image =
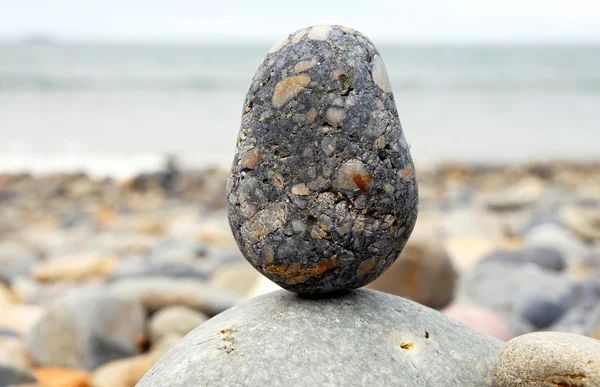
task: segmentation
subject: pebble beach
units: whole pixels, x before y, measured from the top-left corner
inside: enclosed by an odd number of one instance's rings
[[[205,320],[233,306],[278,288],[248,264],[237,248],[229,227],[225,209],[226,170],[175,171],[167,168],[163,172],[142,174],[130,180],[93,179],[84,174],[26,175],[2,175],[0,179],[0,307],[0,385],[35,383],[41,386],[134,386],[159,357]],[[417,224],[403,253],[386,273],[367,287],[414,300],[439,311],[428,324],[446,324],[443,314],[474,328],[465,332],[479,338],[478,331],[501,342],[534,332],[557,332],[589,339],[589,356],[599,359],[597,340],[600,336],[600,230],[599,225],[600,165],[557,162],[513,167],[458,165],[418,169],[420,213]],[[564,341],[559,337],[537,343],[550,351],[561,347],[551,340]],[[481,355],[479,346],[462,348],[468,358]],[[582,372],[598,378],[596,366]],[[501,345],[494,342],[480,346],[499,349]],[[578,360],[566,355],[562,366]],[[403,329],[412,329],[408,318]]]
[[[188,138],[194,156],[226,158],[231,164],[223,168],[189,163],[189,147],[170,152],[161,166],[129,173],[116,162],[120,173],[102,176],[90,172],[56,171],[2,172],[0,181],[0,386],[76,387],[251,386],[600,386],[600,165],[586,150],[566,161],[537,142],[530,147],[546,154],[542,162],[522,162],[534,154],[510,155],[511,146],[493,149],[503,155],[494,162],[436,162],[422,158],[424,132],[411,150],[411,130],[404,132],[387,67],[373,42],[357,30],[339,25],[312,25],[286,35],[265,54],[246,91],[234,154],[215,148],[205,154]],[[83,89],[131,96],[150,84],[117,80],[94,70],[94,83],[61,81],[55,85],[72,97]],[[140,146],[156,156],[156,146],[171,148],[158,135],[129,141],[115,127],[122,150],[135,159]],[[473,146],[449,130],[451,142],[440,136],[437,145],[468,158],[455,143],[476,149],[470,156],[493,150],[491,146]],[[490,129],[504,141],[528,144],[526,133],[517,138]],[[18,96],[24,86],[20,79],[9,85]],[[63,146],[83,149],[69,135]],[[546,146],[565,148],[557,137]],[[95,142],[81,132],[86,148]],[[30,161],[19,151],[16,164]],[[582,91],[591,102],[597,95]],[[430,154],[442,159],[433,145]],[[473,93],[468,86],[457,94]],[[174,131],[168,140],[181,140]],[[492,103],[500,114],[505,107]],[[26,116],[16,113],[14,123]]]

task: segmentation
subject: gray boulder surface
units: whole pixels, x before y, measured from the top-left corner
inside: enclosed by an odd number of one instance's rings
[[[211,319],[191,332],[177,345],[161,358],[139,383],[138,387],[179,386],[367,386],[491,386],[492,368],[503,342],[477,332],[431,309],[406,299],[368,289],[360,289],[336,297],[324,299],[309,299],[284,290],[276,291],[247,301]]]

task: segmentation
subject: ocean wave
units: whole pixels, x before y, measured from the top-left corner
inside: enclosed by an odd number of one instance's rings
[[[51,92],[56,91],[176,91],[227,91],[244,93],[248,85],[247,79],[240,79],[208,77],[200,77],[162,78],[158,77],[123,79],[71,78],[51,76],[3,77],[0,73],[0,92],[25,91]],[[391,81],[395,91],[410,92],[466,92],[487,93],[534,92],[557,93],[567,92],[591,94],[600,94],[600,78],[558,79],[504,79],[500,78],[480,79],[416,79],[408,77]]]
[[[152,78],[146,79],[105,79],[83,78],[71,78],[40,76],[22,77],[4,77],[0,76],[0,92],[13,91],[100,91],[104,90],[141,91],[182,91],[187,90],[210,91],[216,90],[227,91],[238,91],[243,83],[248,83],[244,80],[237,82],[230,80],[202,77],[194,77],[175,79]]]

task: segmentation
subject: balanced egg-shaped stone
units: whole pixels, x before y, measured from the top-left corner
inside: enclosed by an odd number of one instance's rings
[[[319,25],[299,30],[281,40],[268,52],[250,84],[244,104],[236,151],[229,177],[227,194],[229,223],[241,252],[256,269],[283,288],[300,293],[313,294],[338,292],[360,287],[372,281],[394,262],[412,232],[417,216],[418,193],[413,162],[402,129],[385,65],[379,53],[369,39],[355,30],[340,26]]]

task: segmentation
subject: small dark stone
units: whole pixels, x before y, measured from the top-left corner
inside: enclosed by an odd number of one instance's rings
[[[560,318],[567,311],[567,306],[558,299],[546,298],[539,294],[531,294],[523,297],[517,305],[518,314],[527,321],[531,323],[534,327],[539,329],[548,327]]]
[[[329,293],[361,287],[372,281],[394,262],[411,234],[417,215],[417,182],[408,144],[403,133],[386,69],[379,53],[367,37],[349,28],[338,26],[312,26],[287,36],[270,50],[252,80],[245,101],[236,152],[228,182],[228,216],[233,233],[242,253],[255,268],[282,287],[300,293]]]
[[[26,370],[7,364],[0,364],[0,386],[10,386],[29,383],[35,383],[36,379],[34,375],[30,372]]]
[[[21,336],[19,333],[11,330],[4,329],[0,329],[0,337],[5,337],[20,338]]]

